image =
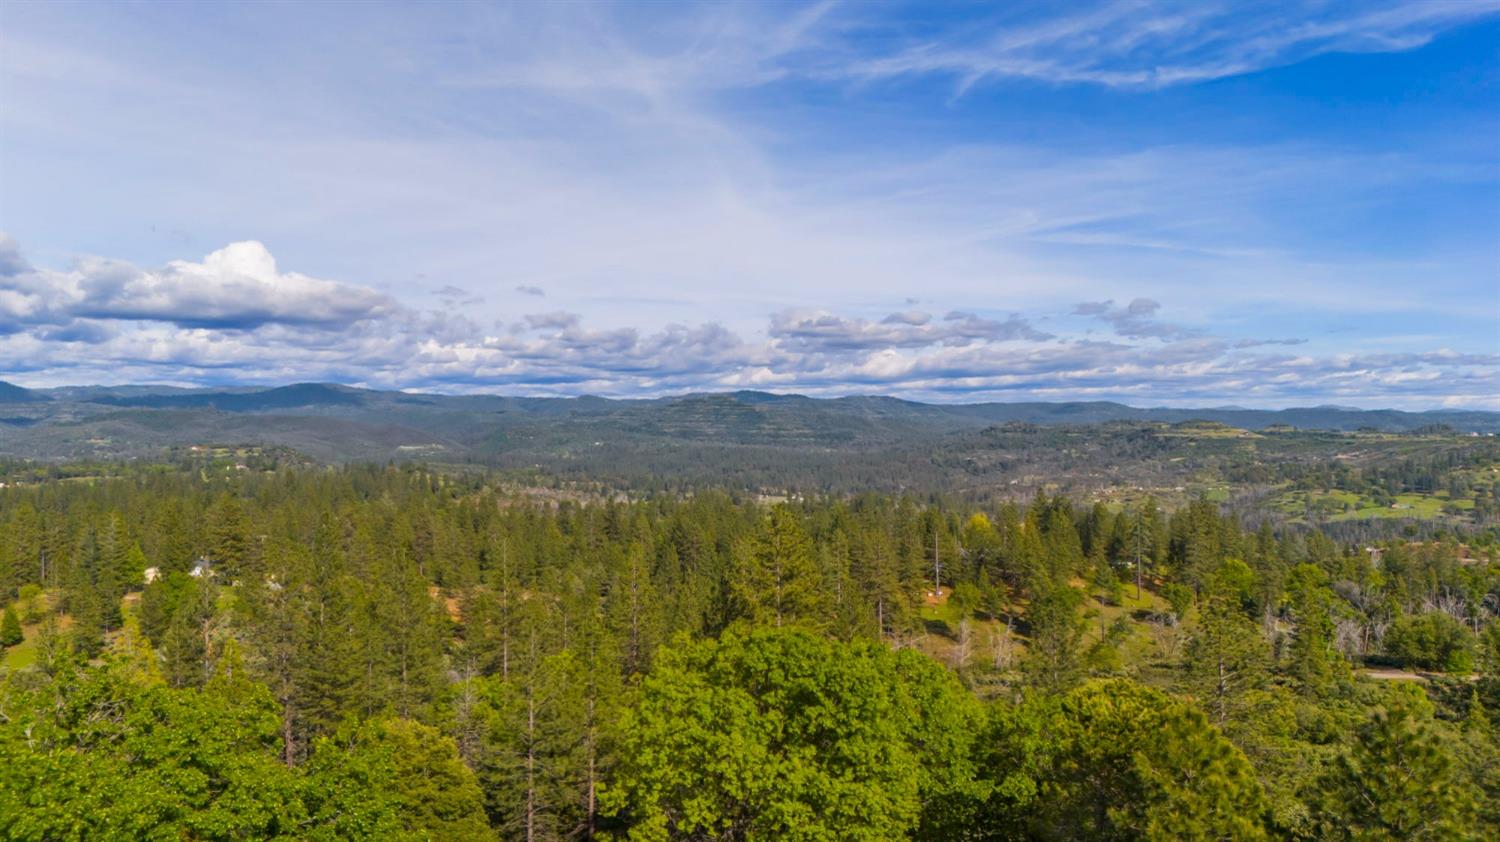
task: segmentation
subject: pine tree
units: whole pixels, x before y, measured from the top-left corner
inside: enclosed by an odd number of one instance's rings
[[[1002,824],[1020,824],[1026,832],[1002,834],[1034,838],[1081,839],[1258,839],[1266,836],[1262,823],[1264,795],[1246,758],[1208,723],[1201,712],[1166,694],[1126,679],[1094,680],[1054,700],[1037,700],[1015,715],[1002,718],[997,756],[1007,758],[994,771],[1013,774],[1018,770],[1012,757],[1036,756],[1030,803],[1011,797],[994,799],[998,808],[1021,806],[1021,816],[1010,817]],[[1008,790],[1016,786],[1013,778],[1004,782]]]
[[[1417,687],[1399,685],[1391,689],[1390,699],[1373,713],[1357,731],[1353,745],[1343,754],[1325,782],[1327,825],[1358,839],[1426,840],[1465,838],[1471,827],[1472,793],[1459,777],[1452,756],[1433,725],[1431,707]]]
[[[1305,693],[1319,695],[1328,692],[1334,684],[1348,676],[1348,665],[1333,647],[1333,620],[1330,614],[1335,596],[1327,585],[1327,575],[1317,565],[1303,564],[1293,570],[1288,585],[1296,625],[1290,649],[1290,672],[1299,682]]]
[[[646,549],[641,543],[632,543],[626,550],[612,577],[606,600],[606,609],[611,629],[621,642],[624,673],[629,676],[646,673],[661,636],[661,600],[651,578]]]
[[[774,507],[752,536],[742,544],[738,552],[734,592],[741,615],[753,623],[777,626],[793,623],[819,628],[827,624],[827,600],[821,576],[815,565],[811,542],[794,511],[784,503]]]
[[[1200,614],[1197,627],[1187,646],[1186,661],[1189,688],[1208,712],[1213,722],[1221,729],[1244,718],[1244,694],[1259,687],[1265,682],[1270,662],[1269,647],[1256,623],[1249,619],[1230,595],[1218,594],[1210,598]]]
[[[204,666],[208,658],[208,650],[193,610],[185,608],[175,615],[168,626],[161,645],[161,656],[163,660],[163,676],[171,687],[201,687],[205,680]]]
[[[1081,646],[1087,623],[1079,611],[1082,601],[1082,593],[1067,584],[1053,584],[1034,595],[1027,608],[1026,618],[1030,626],[1029,648],[1025,668],[1034,683],[1045,691],[1056,692],[1069,688],[1081,678],[1082,668]]]
[[[7,605],[0,620],[0,650],[20,644],[23,640],[23,634],[20,622],[13,606]]]
[[[208,556],[219,572],[230,581],[246,575],[246,566],[249,558],[250,526],[239,499],[225,492],[216,502],[209,513],[207,526]]]
[[[385,563],[371,594],[371,616],[377,627],[367,630],[375,638],[383,664],[386,698],[401,717],[413,717],[434,700],[441,680],[443,632],[448,620],[429,590],[429,586],[414,562],[398,549]]]
[[[201,687],[213,674],[215,661],[218,655],[215,646],[214,634],[217,609],[215,588],[206,579],[193,582],[172,616],[163,640],[160,653],[163,660],[163,674],[172,687]]]
[[[556,617],[532,599],[523,604],[518,622],[517,645],[508,679],[495,675],[485,681],[488,708],[493,712],[478,770],[493,821],[506,837],[536,841],[559,839],[587,823],[586,798],[579,797],[587,779],[588,759],[585,742],[588,711],[582,666],[570,651],[555,651]]]
[[[862,601],[873,613],[873,627],[877,636],[901,636],[912,627],[916,619],[912,587],[903,579],[899,548],[892,546],[888,539],[871,527],[855,533],[851,542],[851,574],[861,593]]]
[[[96,658],[103,649],[106,626],[104,600],[98,589],[86,582],[70,589],[69,602],[73,623],[69,633],[74,650],[86,658]]]

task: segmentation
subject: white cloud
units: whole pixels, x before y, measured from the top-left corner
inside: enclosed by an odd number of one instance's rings
[[[201,263],[172,262],[167,269],[148,272],[119,261],[93,261],[109,269],[23,270],[24,301],[144,301],[108,316],[84,316],[64,306],[50,311],[56,318],[28,318],[0,338],[6,374],[31,382],[268,382],[331,380],[370,386],[554,394],[650,395],[690,390],[774,388],[822,395],[880,391],[920,399],[1040,399],[1100,396],[1155,403],[1223,402],[1274,404],[1335,400],[1372,405],[1428,405],[1439,400],[1500,408],[1500,354],[1435,349],[1409,353],[1297,355],[1252,351],[1267,342],[1231,341],[1166,325],[1153,318],[1163,307],[1153,300],[1085,305],[1076,311],[1113,322],[1121,339],[1106,342],[1039,331],[1021,314],[998,319],[958,310],[937,318],[921,311],[898,312],[875,320],[826,311],[774,313],[759,340],[714,323],[672,324],[652,332],[629,327],[593,329],[577,314],[562,311],[527,315],[520,330],[489,336],[475,321],[448,311],[421,312],[390,306],[366,288],[279,271],[265,249],[241,244],[216,252]],[[261,318],[296,301],[307,311],[299,318]],[[367,307],[340,310],[327,303],[331,296],[372,303]],[[249,288],[258,304],[229,306],[242,297],[224,292]],[[188,278],[205,281],[213,293],[181,291]],[[345,330],[325,329],[334,318],[346,319]]]
[[[175,259],[159,269],[142,269],[124,262],[93,257],[79,260],[70,271],[33,270],[17,258],[6,264],[22,268],[0,276],[0,323],[63,325],[78,319],[113,321],[159,321],[186,327],[214,327],[224,329],[251,329],[272,323],[343,329],[354,323],[393,314],[400,309],[390,298],[367,288],[318,279],[294,272],[279,272],[272,254],[258,241],[236,242],[207,255],[201,263]]]
[[[834,392],[861,389],[934,397],[1125,395],[1158,401],[1217,394],[1290,401],[1305,384],[1324,384],[1346,399],[1431,401],[1441,384],[1416,385],[1342,363],[1332,342],[1309,343],[1305,357],[1251,356],[1266,335],[1313,334],[1273,323],[1279,313],[1424,319],[1418,330],[1440,336],[1459,318],[1475,319],[1475,278],[1493,279],[1492,261],[1455,273],[1451,253],[1366,257],[1334,229],[1305,250],[1291,212],[1332,224],[1346,207],[1441,182],[1493,185],[1494,168],[1420,153],[1270,141],[1050,148],[1001,132],[906,145],[809,128],[796,107],[767,112],[760,87],[818,84],[832,123],[868,116],[858,96],[870,80],[939,73],[976,85],[1012,75],[1129,88],[1171,85],[1342,49],[1405,49],[1493,4],[1486,2],[1237,12],[1246,25],[1222,26],[1216,6],[1112,4],[1026,25],[1000,20],[976,37],[948,30],[928,44],[897,44],[901,30],[871,33],[868,7],[819,5],[792,16],[765,5],[612,8],[592,4],[440,7],[412,19],[381,9],[327,32],[307,18],[307,38],[327,37],[331,52],[315,59],[270,38],[255,75],[234,72],[205,38],[171,45],[76,31],[67,50],[11,48],[49,27],[9,26],[4,61],[6,139],[37,164],[8,175],[7,193],[49,258],[78,246],[133,256],[133,263],[89,259],[68,270],[34,270],[0,246],[0,367],[54,380],[324,379],[459,389],[633,393],[753,385]],[[1093,343],[1068,331],[1073,302],[1139,299],[1169,303],[1170,323],[1120,304],[1113,343]],[[198,263],[161,262],[183,253],[161,225],[210,248],[253,231],[311,276],[281,271],[267,254],[236,245]],[[1455,373],[1451,386],[1495,395],[1493,364],[1428,357],[1390,363]],[[453,280],[452,311],[434,315],[388,297],[421,272],[424,290]],[[282,32],[288,20],[250,5],[221,13]],[[1225,317],[1259,308],[1263,315],[1223,340]],[[549,314],[526,314],[526,298],[545,291]],[[925,310],[892,313],[917,290]],[[1402,342],[1418,355],[1446,340]],[[490,337],[476,325],[517,325]]]

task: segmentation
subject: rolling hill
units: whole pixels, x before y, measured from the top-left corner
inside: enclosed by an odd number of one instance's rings
[[[1044,483],[1110,486],[1132,475],[1171,487],[1227,476],[1240,465],[1378,461],[1496,443],[1482,434],[1500,431],[1500,413],[1367,411],[1329,406],[1278,410],[1138,408],[1112,402],[928,404],[877,395],[824,399],[748,391],[627,400],[424,394],[362,389],[327,383],[302,383],[270,388],[185,389],[153,386],[81,387],[33,390],[0,382],[0,457],[30,460],[156,458],[173,448],[208,445],[288,447],[321,462],[410,460],[538,472],[569,480],[651,488],[723,483],[750,489],[969,491],[1000,488],[1022,491]]]

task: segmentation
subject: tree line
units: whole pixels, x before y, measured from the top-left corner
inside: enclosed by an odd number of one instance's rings
[[[122,468],[110,479],[47,482],[0,490],[0,588],[18,627],[36,662],[0,678],[0,834],[15,839],[181,837],[192,838],[1047,839],[1082,838],[1476,838],[1500,825],[1492,714],[1500,700],[1500,569],[1445,542],[1338,543],[1321,532],[1252,528],[1205,500],[1168,513],[1149,502],[1117,509],[1040,494],[1027,505],[943,506],[880,495],[771,501],[713,492],[581,504],[502,493],[488,476],[404,467],[211,471]],[[1423,684],[1361,679],[1366,663],[1433,671]]]

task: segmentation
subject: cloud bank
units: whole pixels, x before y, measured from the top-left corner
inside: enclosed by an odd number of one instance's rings
[[[382,387],[544,394],[654,395],[692,390],[756,388],[825,395],[875,392],[938,400],[1114,398],[1152,404],[1226,402],[1281,405],[1330,400],[1368,405],[1496,405],[1500,389],[1500,354],[1465,353],[1439,348],[1420,353],[1304,355],[1263,350],[1295,340],[1226,338],[1155,318],[1165,305],[1149,299],[1077,303],[1069,312],[994,317],[972,312],[896,311],[877,317],[789,309],[768,314],[763,330],[746,335],[715,323],[593,329],[576,312],[528,312],[492,329],[447,310],[422,311],[399,304],[368,286],[281,271],[263,244],[234,242],[197,262],[178,260],[156,270],[100,258],[80,259],[68,270],[35,268],[8,237],[0,250],[0,373],[26,383],[83,382],[281,383],[296,380],[327,380]],[[1092,339],[1088,324],[1109,324],[1116,339]],[[1037,319],[1054,320],[1058,327],[1041,331]]]

